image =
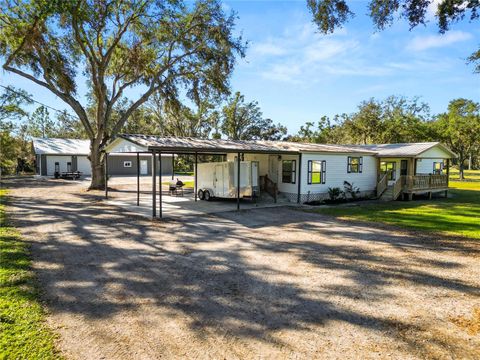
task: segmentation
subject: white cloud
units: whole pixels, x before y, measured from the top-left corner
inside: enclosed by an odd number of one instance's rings
[[[428,20],[432,20],[436,14],[439,4],[443,2],[445,0],[434,0],[428,5],[427,10],[426,17]]]
[[[333,65],[347,54],[358,49],[360,43],[346,37],[347,31],[343,30],[331,35],[321,35],[316,32],[316,28],[309,22],[287,28],[281,36],[271,38],[253,45],[247,53],[247,60],[251,66],[257,65],[262,68],[261,73],[262,77],[278,81],[296,83],[307,81],[313,81],[323,73],[333,73],[329,64]]]
[[[462,31],[451,31],[444,34],[433,35],[423,36],[417,36],[413,38],[407,46],[407,50],[419,51],[423,51],[432,48],[436,48],[448,46],[455,43],[465,41],[470,39],[473,37],[470,33]]]
[[[286,53],[287,51],[286,49],[278,44],[276,44],[268,42],[266,42],[262,43],[256,44],[252,46],[252,52],[258,55],[282,55]]]

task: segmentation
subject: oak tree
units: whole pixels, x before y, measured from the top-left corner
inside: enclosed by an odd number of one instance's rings
[[[233,34],[235,14],[226,15],[219,0],[199,0],[193,4],[175,0],[0,0],[0,57],[3,61],[3,69],[27,79],[48,90],[69,105],[81,122],[90,141],[90,160],[92,168],[92,180],[90,188],[100,189],[104,187],[104,148],[126,123],[130,116],[155,93],[165,98],[176,99],[210,91],[225,93],[229,87],[229,77],[233,69],[236,55],[243,55],[244,45],[240,37]],[[117,104],[127,98],[132,101],[116,116],[111,116]],[[79,81],[83,81],[86,77],[89,98],[80,92]],[[94,112],[88,112],[87,107],[94,107]]]

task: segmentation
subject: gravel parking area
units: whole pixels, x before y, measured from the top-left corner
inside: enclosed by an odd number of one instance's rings
[[[31,243],[35,270],[38,276],[47,308],[49,323],[59,335],[58,346],[68,359],[147,359],[170,358],[219,359],[310,359],[314,358],[471,359],[480,358],[480,334],[474,326],[474,312],[480,308],[480,243],[466,239],[434,238],[417,233],[404,233],[391,228],[367,226],[288,208],[258,209],[156,222],[137,216],[103,201],[100,192],[86,192],[82,183],[46,180],[16,180],[5,185],[11,187],[9,211],[26,239]]]

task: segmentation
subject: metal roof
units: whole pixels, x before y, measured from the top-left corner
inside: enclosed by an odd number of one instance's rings
[[[89,155],[90,151],[90,140],[74,139],[46,138],[33,138],[33,146],[35,154],[66,155]]]
[[[417,156],[430,149],[436,146],[440,146],[444,151],[450,154],[455,157],[457,156],[449,149],[445,146],[439,142],[423,142],[421,143],[407,143],[385,144],[359,145],[357,147],[360,149],[364,149],[376,152],[378,157],[403,156]]]
[[[209,139],[170,137],[165,137],[134,134],[122,134],[118,137],[144,147],[150,150],[184,152],[190,153],[199,152],[219,153],[232,152],[269,153],[287,153],[314,152],[349,153],[353,153],[376,154],[376,152],[367,149],[363,149],[353,146],[303,143],[280,141],[274,141],[252,140],[251,141],[241,140]]]

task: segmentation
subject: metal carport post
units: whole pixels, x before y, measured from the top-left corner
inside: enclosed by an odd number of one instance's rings
[[[297,199],[297,203],[300,203],[301,201],[301,176],[302,158],[302,153],[299,153],[298,170],[298,186]]]
[[[105,152],[104,170],[105,174],[104,175],[104,179],[105,185],[104,183],[105,189],[105,198],[108,199],[108,153]]]
[[[160,150],[159,155],[159,217],[162,218],[162,153]]]
[[[240,157],[241,153],[239,152],[238,151],[237,158],[237,211],[241,210],[240,209],[240,161],[241,161]]]
[[[195,199],[195,203],[197,200],[197,196],[198,192],[197,185],[197,178],[198,180],[197,173],[198,155],[199,154],[195,152],[195,157],[194,174],[194,185]]]
[[[155,151],[152,151],[152,218],[156,218],[156,156]]]
[[[140,159],[139,152],[137,152],[137,206],[139,206],[140,192]]]

